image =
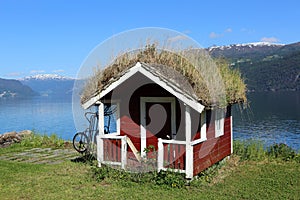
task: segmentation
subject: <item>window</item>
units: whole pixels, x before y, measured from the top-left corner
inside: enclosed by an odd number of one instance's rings
[[[223,109],[217,109],[214,111],[215,115],[215,137],[219,137],[223,135],[224,135],[224,124],[225,110]]]
[[[107,134],[115,134],[119,135],[120,131],[119,120],[119,104],[117,103],[104,103],[104,133]]]

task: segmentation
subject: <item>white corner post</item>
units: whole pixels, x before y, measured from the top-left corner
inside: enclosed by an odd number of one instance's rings
[[[99,133],[96,138],[97,138],[97,156],[98,166],[101,167],[101,163],[104,161],[103,146],[103,139],[102,139],[104,135],[104,105],[101,101],[99,106],[98,113],[98,127]]]
[[[121,165],[122,169],[125,169],[125,167],[127,164],[127,136],[123,136],[121,139]]]
[[[143,98],[141,98],[140,109],[140,121],[141,119],[140,126],[141,142],[141,157],[144,158],[146,157],[146,152],[144,152],[144,150],[146,147],[146,104],[145,106],[146,102]]]
[[[231,140],[231,154],[233,154],[233,119],[231,114],[230,119],[230,126]]]
[[[187,105],[185,103],[185,125],[186,143],[186,164],[185,168],[186,172],[186,178],[190,179],[193,178],[193,147],[191,144],[191,108]]]
[[[203,140],[207,140],[206,129],[207,128],[206,123],[206,112],[207,111],[203,110],[200,115],[201,119],[200,117],[201,127],[201,137],[199,137]]]
[[[157,164],[157,168],[158,172],[163,169],[163,162],[164,152],[163,143],[161,138],[158,138],[158,153]]]

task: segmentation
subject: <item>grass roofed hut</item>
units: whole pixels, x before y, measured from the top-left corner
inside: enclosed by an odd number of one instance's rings
[[[95,105],[99,111],[99,134],[97,138],[97,158],[100,166],[105,163],[120,166],[126,169],[141,168],[145,160],[155,160],[155,167],[159,170],[171,169],[185,173],[187,178],[191,178],[203,170],[224,158],[232,153],[232,124],[231,105],[237,103],[246,103],[246,87],[239,71],[230,68],[225,60],[212,60],[204,50],[191,49],[177,53],[157,49],[156,45],[147,45],[144,49],[124,54],[116,58],[114,62],[103,70],[99,70],[87,81],[81,97],[82,106],[87,109]]]

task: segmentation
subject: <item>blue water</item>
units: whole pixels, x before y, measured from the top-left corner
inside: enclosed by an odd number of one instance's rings
[[[248,98],[251,106],[245,110],[241,110],[235,105],[233,109],[233,130],[234,139],[254,139],[263,141],[267,145],[275,143],[286,143],[295,149],[300,150],[300,92],[287,92],[283,93],[255,93],[249,94]],[[55,133],[63,139],[71,140],[76,131],[73,118],[71,97],[63,99],[51,99],[43,97],[38,97],[30,99],[8,100],[0,100],[0,134],[9,131],[34,130],[39,133],[44,134],[48,134]],[[81,132],[88,125],[84,120],[79,128]]]
[[[266,146],[276,143],[283,143],[288,145],[295,149],[300,150],[300,91],[296,92],[283,92],[255,93],[251,93],[248,95],[249,107],[245,110],[241,109],[236,106],[233,109],[233,123],[234,139],[241,139],[239,140],[250,139],[259,140],[264,142]]]
[[[34,130],[39,133],[51,135],[50,134],[54,133],[58,135],[64,139],[71,139],[75,132],[75,128],[73,120],[72,107],[72,103],[71,98],[63,99],[51,99],[44,97],[38,97],[36,98],[26,99],[4,100],[0,100],[0,133],[11,131]]]

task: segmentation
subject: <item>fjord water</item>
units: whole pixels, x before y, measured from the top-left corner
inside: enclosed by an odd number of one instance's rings
[[[233,106],[233,133],[234,139],[241,139],[239,140],[250,139],[261,140],[267,145],[275,143],[286,143],[295,149],[300,150],[300,91],[296,92],[278,92],[250,93],[248,96],[250,106],[245,110],[241,109],[237,106]],[[44,134],[48,134],[55,133],[63,139],[71,140],[76,131],[73,119],[72,108],[72,103],[71,96],[63,99],[42,97],[35,97],[37,98],[13,100],[0,100],[0,134],[9,131],[19,131],[27,129],[35,131]],[[83,122],[81,132],[87,124]]]
[[[60,137],[64,139],[71,139],[75,132],[75,128],[73,120],[72,107],[72,102],[71,97],[62,98],[33,97],[35,98],[21,99],[9,99],[0,100],[0,134],[4,132],[13,131],[29,130],[33,130],[39,133],[49,135],[55,133]]]
[[[249,139],[259,140],[268,146],[277,143],[285,143],[295,149],[300,150],[300,91],[294,91],[292,92],[272,92],[252,93],[248,94],[249,107],[244,110],[240,109],[238,106],[234,106],[233,111],[233,124],[234,138],[242,140]]]

